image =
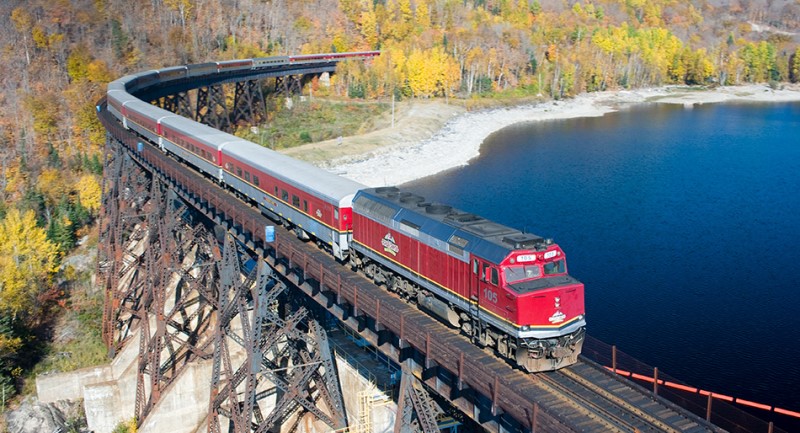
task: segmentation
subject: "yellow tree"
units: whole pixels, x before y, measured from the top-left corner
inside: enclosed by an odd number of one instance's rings
[[[436,90],[436,81],[432,71],[432,60],[428,58],[427,54],[420,50],[414,50],[408,57],[406,64],[408,73],[407,77],[409,86],[412,92],[415,97],[429,97],[433,96]]]
[[[417,26],[420,32],[429,29],[431,25],[429,9],[425,1],[423,0],[418,0],[416,4],[415,18]]]
[[[22,214],[18,209],[12,209],[0,223],[0,310],[8,311],[15,317],[21,313],[32,312],[37,308],[37,295],[47,288],[59,265],[59,254],[58,247],[47,239],[45,230],[37,226],[34,212],[29,210]]]
[[[40,191],[46,199],[48,205],[52,206],[56,204],[64,197],[70,193],[70,186],[71,182],[65,178],[64,173],[57,169],[53,168],[44,168],[38,178],[37,184]]]
[[[377,19],[374,11],[372,10],[361,11],[361,23],[360,32],[371,49],[377,48],[378,36],[378,32]]]
[[[435,47],[427,50],[415,50],[409,55],[407,63],[408,75],[408,82],[414,95],[418,97],[429,97],[437,95],[449,95],[457,86],[460,80],[460,69],[456,61],[451,57],[440,47]]]
[[[97,176],[89,174],[84,174],[79,180],[77,184],[77,191],[80,202],[81,205],[93,212],[97,211],[100,207],[102,192],[100,184],[97,179]]]

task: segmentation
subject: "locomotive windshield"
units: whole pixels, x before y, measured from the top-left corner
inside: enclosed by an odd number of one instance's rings
[[[535,265],[530,265],[510,266],[505,268],[504,271],[506,283],[509,284],[516,282],[541,276],[541,269],[539,265],[533,264]]]
[[[552,262],[544,264],[544,271],[545,275],[550,275],[564,273],[565,271],[565,263],[564,259],[563,259]]]
[[[510,266],[504,267],[504,273],[506,284],[512,284],[521,281],[546,276],[566,273],[564,259],[542,264],[537,264]]]

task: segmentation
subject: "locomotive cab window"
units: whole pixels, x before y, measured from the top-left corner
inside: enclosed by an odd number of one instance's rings
[[[307,200],[303,200],[303,211],[307,213],[309,209]]]
[[[499,283],[498,272],[497,268],[492,267],[491,269],[490,267],[491,275],[491,281],[490,279],[491,284],[496,285]]]
[[[545,275],[549,275],[562,273],[566,272],[565,269],[565,264],[563,259],[548,263],[544,264],[544,271]]]
[[[536,278],[541,276],[541,269],[538,264],[529,265],[511,266],[504,268],[504,275],[506,283],[509,284],[528,279]]]
[[[473,262],[473,274],[477,275],[479,270],[479,265],[478,260],[474,259]]]
[[[288,202],[289,196],[288,192],[284,190],[281,190],[281,198],[284,202]]]
[[[338,222],[339,217],[339,213],[338,209],[334,209],[334,220],[337,220]]]
[[[292,195],[292,205],[297,208],[301,207],[300,206],[300,200],[298,196],[294,195]]]

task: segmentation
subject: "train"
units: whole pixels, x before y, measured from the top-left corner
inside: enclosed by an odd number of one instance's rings
[[[296,63],[312,63],[377,56],[379,51],[237,60],[172,67],[125,76],[108,85],[106,108],[122,125],[246,201],[303,240],[316,242],[340,263],[360,273],[423,310],[526,371],[535,372],[554,370],[577,362],[585,336],[584,285],[568,273],[565,252],[551,239],[527,233],[441,203],[430,202],[420,195],[394,186],[372,188],[139,100],[134,94],[154,84],[251,69],[279,68]]]

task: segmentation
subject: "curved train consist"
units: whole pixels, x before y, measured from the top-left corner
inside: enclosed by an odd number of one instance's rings
[[[108,84],[107,110],[128,128],[259,208],[267,216],[293,230],[300,238],[315,240],[338,259],[425,310],[530,372],[553,370],[576,362],[585,337],[584,285],[568,274],[563,250],[551,240],[520,231],[438,203],[430,203],[420,196],[394,187],[371,188],[138,100],[133,94],[156,83],[247,70],[281,70],[285,65],[377,56],[378,51],[238,60],[173,67],[126,76]]]

